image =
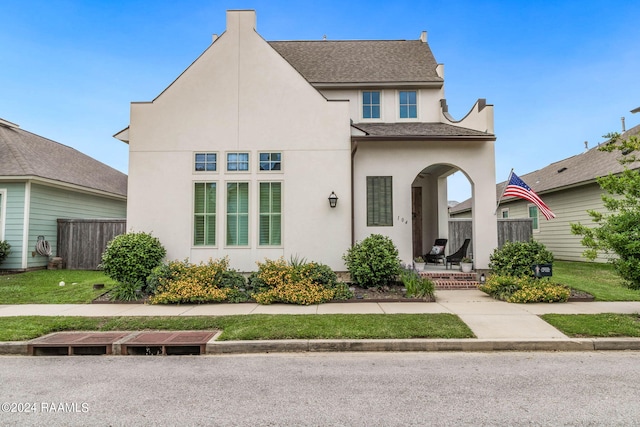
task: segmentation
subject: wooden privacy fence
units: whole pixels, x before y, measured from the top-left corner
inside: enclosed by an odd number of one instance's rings
[[[110,240],[117,236],[126,232],[126,219],[58,219],[57,246],[57,256],[62,258],[67,269],[81,270],[97,270],[101,261],[101,256]]]
[[[531,218],[504,219],[500,218],[497,221],[498,243],[498,248],[501,248],[505,242],[512,241],[518,241],[527,242],[532,238],[533,232],[533,222]],[[472,238],[472,219],[450,219],[448,227],[449,229],[449,241],[447,245],[448,252],[452,253],[462,246],[465,238]],[[469,255],[474,252],[473,247],[474,243],[472,239],[467,254]]]

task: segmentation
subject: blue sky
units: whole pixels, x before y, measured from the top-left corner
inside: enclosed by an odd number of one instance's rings
[[[150,1],[64,1],[0,0],[3,19],[0,28],[0,118],[19,124],[24,129],[75,148],[123,172],[127,173],[127,146],[111,136],[128,125],[130,101],[151,101],[205,50],[211,41],[211,35],[224,32],[226,9],[256,9],[258,32],[267,40],[319,40],[325,35],[330,39],[417,39],[424,29],[436,60],[445,65],[445,94],[453,117],[462,118],[480,97],[495,107],[496,155],[496,181],[505,180],[512,167],[520,176],[583,151],[586,140],[591,147],[603,140],[602,135],[621,129],[621,117],[626,117],[627,129],[640,123],[640,115],[628,112],[640,105],[640,1],[532,1],[404,1],[216,1],[212,0]],[[471,195],[468,183],[457,174],[450,182],[449,199],[461,201]]]

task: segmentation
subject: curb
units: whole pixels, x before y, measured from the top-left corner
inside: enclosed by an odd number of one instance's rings
[[[563,340],[534,340],[444,339],[357,340],[271,340],[249,341],[216,341],[217,335],[206,345],[206,355],[253,354],[278,353],[329,352],[486,352],[520,351],[524,352],[541,351],[575,352],[582,351],[640,351],[640,338],[587,338]],[[28,355],[28,341],[22,342],[0,342],[0,355]]]

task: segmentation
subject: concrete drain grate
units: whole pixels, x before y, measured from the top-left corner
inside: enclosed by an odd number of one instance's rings
[[[206,353],[206,344],[214,336],[216,332],[204,331],[180,331],[172,332],[158,331],[156,332],[142,332],[121,343],[121,354],[126,355],[197,355]]]
[[[30,341],[27,346],[28,354],[35,356],[93,355],[195,355],[206,354],[206,345],[215,335],[218,331],[153,331],[151,332],[62,332],[50,334]]]
[[[104,332],[100,333],[80,332],[60,332],[41,337],[30,341],[28,345],[28,354],[38,356],[84,355],[99,355],[112,354],[113,344],[121,340],[130,334],[130,332]]]

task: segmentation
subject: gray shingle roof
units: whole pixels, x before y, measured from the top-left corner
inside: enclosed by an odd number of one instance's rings
[[[494,138],[495,135],[471,129],[451,125],[443,123],[433,122],[426,123],[422,122],[412,122],[410,123],[361,123],[353,124],[353,127],[361,130],[366,133],[368,137],[422,137],[427,138],[432,137],[436,138],[441,137],[473,137]]]
[[[533,191],[540,195],[572,186],[593,182],[599,177],[622,172],[624,168],[618,161],[622,153],[616,150],[610,153],[601,151],[595,147],[585,152],[551,164],[537,171],[522,175],[514,171]],[[450,209],[452,213],[466,211],[472,207],[470,198]],[[622,138],[625,139],[633,135],[640,135],[640,124],[622,134]],[[500,197],[507,180],[496,184],[496,200]],[[640,162],[636,162],[626,166],[631,169],[640,168]],[[513,196],[501,199],[505,201],[514,200]]]
[[[127,175],[116,170],[72,148],[16,127],[0,126],[0,178],[19,176],[34,176],[102,191],[119,196],[127,196]]]
[[[427,43],[417,40],[386,40],[384,41],[273,41],[268,43],[282,56],[308,81],[313,84],[324,83],[388,83],[406,82],[423,83],[444,81],[436,72],[437,63]]]

